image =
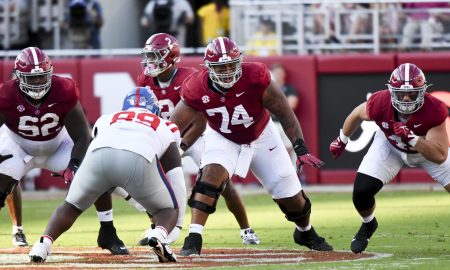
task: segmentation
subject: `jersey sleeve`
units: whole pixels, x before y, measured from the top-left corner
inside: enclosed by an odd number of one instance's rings
[[[251,66],[251,69],[250,74],[252,74],[251,78],[251,82],[259,86],[264,89],[266,89],[269,85],[271,81],[271,77],[269,69],[267,68],[265,64],[261,63],[253,63],[255,64]]]
[[[381,113],[379,98],[380,100],[380,92],[378,92],[373,94],[372,94],[367,101],[366,106],[366,112],[370,119],[376,121],[380,116],[380,111]]]
[[[177,125],[172,122],[165,120],[164,122],[171,132],[171,133],[173,136],[173,141],[175,141],[177,145],[177,147],[180,147],[181,139],[181,137],[179,129]]]

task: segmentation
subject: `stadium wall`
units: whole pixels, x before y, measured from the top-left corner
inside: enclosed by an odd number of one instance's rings
[[[338,160],[332,160],[328,150],[329,144],[337,135],[345,118],[356,105],[361,103],[373,92],[386,88],[385,84],[392,70],[401,63],[412,62],[420,66],[426,74],[428,81],[433,84],[430,91],[450,105],[449,89],[450,65],[450,53],[404,54],[392,54],[379,55],[357,54],[311,56],[285,56],[262,58],[246,57],[246,61],[260,61],[269,66],[273,63],[280,62],[284,64],[288,72],[288,81],[297,88],[300,100],[300,104],[295,112],[301,123],[306,142],[311,152],[326,162],[325,166],[319,170],[305,166],[304,173],[308,184],[344,184],[352,183],[357,168],[370,143],[376,127],[370,122],[364,123],[362,128],[355,134],[347,147],[349,151]],[[72,77],[77,83],[80,89],[80,99],[90,123],[94,123],[100,115],[114,111],[121,106],[123,94],[136,85],[136,77],[141,70],[139,57],[117,57],[113,58],[70,58],[53,60],[55,74]],[[403,169],[396,179],[394,183],[417,182],[427,182],[432,181],[422,169]],[[36,181],[36,189],[47,189],[51,187],[66,188],[64,182],[50,177],[48,172],[43,171]],[[201,57],[184,57],[179,65],[203,69]],[[13,66],[13,61],[3,61],[0,65],[0,79],[7,80]],[[256,181],[254,176],[250,174],[243,182],[246,183]],[[450,122],[448,118],[447,126],[450,130]]]

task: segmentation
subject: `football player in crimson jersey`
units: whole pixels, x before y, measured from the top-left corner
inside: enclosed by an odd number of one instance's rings
[[[54,172],[59,172],[66,182],[70,182],[84,156],[90,141],[89,127],[79,101],[79,90],[75,83],[72,79],[54,76],[52,63],[46,54],[37,47],[28,47],[21,51],[15,61],[14,67],[17,78],[6,82],[0,86],[0,126],[4,126],[5,130],[0,137],[0,209],[4,206],[6,197],[14,188],[25,174],[33,168],[44,168]],[[117,251],[121,254],[129,253],[122,241],[118,238],[112,222],[103,222],[98,236],[103,241],[98,244],[103,248],[110,250],[113,254]],[[96,208],[100,209],[110,202],[110,194],[100,197],[96,204]]]
[[[255,62],[242,63],[241,51],[235,42],[226,37],[217,37],[205,49],[204,62],[207,69],[196,72],[184,81],[180,92],[182,100],[177,105],[170,120],[178,125],[181,130],[187,126],[192,118],[199,117],[206,119],[210,127],[205,133],[205,148],[202,158],[198,178],[188,202],[192,213],[191,223],[180,254],[184,256],[200,255],[202,246],[202,231],[209,215],[215,212],[217,200],[233,174],[244,177],[250,169],[279,206],[288,220],[295,223],[294,241],[311,249],[321,251],[331,251],[332,247],[316,233],[310,223],[311,203],[303,190],[295,169],[286,150],[278,131],[270,118],[270,112],[278,117],[298,156],[299,165],[306,163],[317,168],[323,165],[321,161],[309,153],[305,145],[300,125],[285,96],[277,84],[271,81],[269,71],[264,64]]]
[[[371,237],[377,228],[378,224],[374,215],[375,203],[375,196],[382,187],[393,179],[404,165],[411,167],[419,166],[426,170],[431,177],[450,192],[450,161],[448,157],[449,143],[445,123],[448,113],[446,104],[426,92],[428,85],[424,74],[420,68],[410,63],[405,63],[397,67],[392,73],[387,85],[388,89],[376,92],[365,102],[356,107],[348,116],[345,121],[339,135],[330,145],[330,150],[334,158],[339,157],[343,152],[348,142],[349,137],[355,132],[363,121],[374,121],[381,128],[376,132],[374,140],[360,165],[354,182],[353,195],[353,204],[363,220],[359,230],[351,242],[351,250],[356,253],[360,253],[365,250]]]
[[[64,203],[56,209],[51,217],[44,233],[29,253],[32,262],[44,262],[50,254],[53,242],[63,233],[69,229],[83,211],[90,207],[98,197],[113,188],[118,186],[123,188],[154,217],[156,227],[149,235],[148,244],[158,257],[160,262],[176,262],[176,257],[167,242],[168,232],[172,231],[176,223],[178,215],[178,202],[171,185],[174,181],[184,181],[179,152],[180,134],[177,125],[158,117],[159,109],[156,98],[152,91],[146,87],[137,87],[128,93],[123,102],[122,110],[117,112],[105,115],[99,118],[93,127],[92,134],[93,139],[87,151],[86,156],[77,173],[70,187]]]
[[[180,100],[180,93],[182,82],[190,75],[196,71],[191,68],[177,67],[176,65],[180,60],[180,48],[178,42],[173,36],[163,33],[159,33],[151,36],[147,41],[142,51],[143,59],[142,64],[144,68],[143,72],[138,76],[138,86],[146,86],[151,88],[157,97],[161,111],[160,116],[165,119],[169,119],[175,107]],[[241,231],[242,244],[259,244],[259,238],[250,226],[242,199],[233,184],[229,183],[222,194],[226,202],[228,208],[234,215],[239,224]],[[181,148],[184,153],[183,157],[190,156],[198,166],[204,149],[203,136],[199,137],[205,128],[206,122],[201,119],[198,121],[192,121],[189,127],[184,129],[182,133],[183,138],[193,137],[198,138],[187,151],[186,142],[182,139]],[[170,243],[175,241],[179,236],[184,220],[185,204],[180,207],[180,215],[175,229],[169,236]],[[144,235],[145,237],[139,241],[139,245],[147,245],[147,235],[152,229],[148,229]],[[124,192],[117,190],[116,193],[129,200],[133,200]],[[184,182],[172,184],[177,194],[177,190],[175,186],[180,185],[186,186]],[[141,206],[132,201],[132,204],[139,210]],[[200,132],[197,135],[190,132]],[[185,197],[179,200],[186,201]]]

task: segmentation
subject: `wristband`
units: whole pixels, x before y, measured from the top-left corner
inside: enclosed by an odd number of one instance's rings
[[[415,147],[419,139],[419,136],[415,135],[411,136],[412,135],[408,136],[413,138],[407,143],[411,146],[414,147]]]
[[[293,145],[294,150],[297,156],[301,156],[305,154],[309,153],[309,152],[305,144],[303,139],[301,138],[300,138],[296,140]]]
[[[68,168],[70,168],[75,172],[77,171],[81,163],[81,160],[76,158],[73,158],[69,161]]]
[[[340,129],[340,134],[339,136],[341,141],[345,144],[349,143],[348,142],[349,137],[344,134],[342,129]]]

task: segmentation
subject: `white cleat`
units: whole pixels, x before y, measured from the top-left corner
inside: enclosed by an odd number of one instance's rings
[[[241,231],[242,244],[247,245],[256,245],[260,244],[260,241],[258,237],[254,231],[250,228]]]
[[[36,242],[29,253],[30,261],[32,262],[36,262],[38,263],[46,261],[47,257],[52,254],[51,253],[51,246],[47,245],[48,244],[43,243],[43,237],[41,237],[41,239]]]

